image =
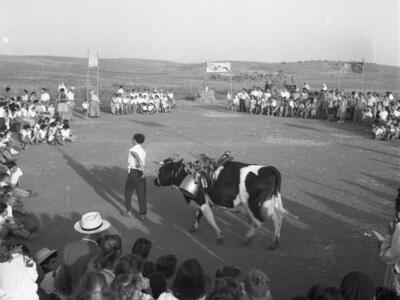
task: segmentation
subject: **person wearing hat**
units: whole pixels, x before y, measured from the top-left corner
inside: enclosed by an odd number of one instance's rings
[[[59,270],[60,264],[58,256],[58,249],[51,250],[46,247],[44,247],[37,252],[35,256],[36,263],[40,266],[44,274],[43,278],[39,285],[42,290],[48,295],[56,293],[55,285],[54,281],[58,270]]]
[[[110,223],[102,218],[99,212],[90,212],[83,215],[80,220],[75,223],[74,228],[77,232],[83,234],[83,237],[79,240],[66,245],[63,252],[63,261],[61,268],[56,277],[56,287],[58,291],[67,296],[71,295],[72,291],[76,290],[77,287],[80,280],[87,270],[89,263],[97,254],[99,246],[97,240],[100,240],[101,234],[110,227]]]

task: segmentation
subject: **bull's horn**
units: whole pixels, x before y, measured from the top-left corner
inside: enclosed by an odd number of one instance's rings
[[[154,160],[153,162],[156,164],[163,165],[164,163],[165,162],[159,161],[161,162],[157,161]]]
[[[178,154],[174,154],[172,160],[176,162],[177,161],[182,157]]]

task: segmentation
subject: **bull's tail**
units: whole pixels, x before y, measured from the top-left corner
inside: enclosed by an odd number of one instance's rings
[[[273,193],[276,197],[280,193],[281,187],[281,174],[279,170],[272,166],[269,166],[270,170],[271,169],[275,176],[276,180],[274,193]]]
[[[284,208],[283,206],[280,192],[277,192],[277,194],[278,195],[274,196],[275,204],[276,211],[277,210],[285,217],[290,219],[294,219],[298,220],[299,218],[299,217],[293,214]]]

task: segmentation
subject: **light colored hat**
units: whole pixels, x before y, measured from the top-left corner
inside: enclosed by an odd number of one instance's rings
[[[81,220],[76,222],[74,226],[74,229],[79,232],[85,234],[93,234],[101,232],[108,229],[110,227],[110,223],[106,220],[103,220],[99,212],[89,212],[83,215],[82,214]]]
[[[36,263],[40,265],[42,263],[49,257],[53,254],[57,252],[58,251],[57,249],[51,250],[46,247],[45,247],[41,249],[36,253],[35,257]]]

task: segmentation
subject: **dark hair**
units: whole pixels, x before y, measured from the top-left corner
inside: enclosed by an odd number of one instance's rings
[[[176,271],[177,259],[174,255],[166,255],[159,257],[156,262],[156,270],[159,272],[163,273],[166,279],[168,279],[172,277]]]
[[[69,123],[68,125],[67,123],[63,125],[63,129],[69,129],[70,128]]]
[[[156,271],[156,267],[154,263],[155,262],[149,261],[145,261],[143,265],[143,269],[142,274],[144,277],[148,277],[149,275],[155,271]]]
[[[228,266],[224,266],[216,271],[216,275],[215,276],[216,278],[227,277],[237,278],[240,274],[240,269],[237,267],[230,265]]]
[[[398,300],[399,298],[394,290],[384,287],[381,286],[381,287],[376,288],[376,291],[375,300]]]
[[[318,296],[320,290],[321,290],[327,287],[323,285],[319,285],[317,284],[312,286],[311,287],[307,294],[309,300],[316,300]]]
[[[142,144],[145,140],[145,136],[143,134],[139,133],[138,133],[134,135],[133,138],[138,144]]]
[[[48,126],[44,124],[43,124],[41,125],[40,126],[41,131],[42,130],[46,128]]]
[[[6,165],[8,169],[10,169],[17,166],[16,162],[11,160],[8,161],[4,164]]]
[[[342,298],[340,290],[334,287],[326,287],[321,289],[320,289],[316,299],[319,300],[341,300],[344,298]]]
[[[0,203],[0,214],[4,212],[7,208],[7,205],[5,203],[1,202]]]
[[[340,284],[340,289],[342,296],[344,300],[352,299],[353,295],[357,294],[363,299],[373,299],[375,292],[375,288],[373,283],[371,279],[366,275],[360,272],[353,271],[345,275]]]
[[[218,295],[224,299],[228,297],[227,299],[240,299],[243,294],[242,286],[241,285],[237,279],[230,277],[220,277],[222,278],[217,278],[214,283],[214,290],[209,294],[214,296],[210,299],[218,299],[217,295]]]
[[[150,274],[149,278],[150,286],[152,293],[153,298],[156,299],[164,292],[166,291],[167,287],[165,278],[163,274],[164,273],[158,272],[157,271]]]
[[[132,254],[127,254],[119,259],[116,264],[114,270],[115,276],[119,275],[128,274],[137,274],[143,271],[143,259],[140,257],[136,255]]]
[[[104,268],[113,268],[116,261],[119,257],[121,252],[122,244],[122,240],[120,236],[116,234],[110,234],[106,235],[101,239],[98,253],[92,262],[93,268],[98,271]]]
[[[152,242],[145,238],[140,238],[136,240],[132,248],[131,254],[135,254],[143,258],[143,259],[147,259],[148,256],[152,247]]]
[[[201,266],[197,260],[192,258],[184,261],[178,270],[172,285],[172,291],[175,297],[176,297],[180,300],[191,300],[199,298],[205,295],[205,278],[203,270]]]

